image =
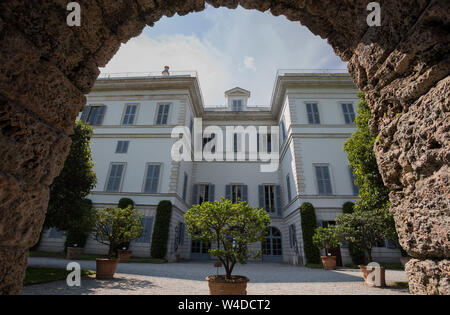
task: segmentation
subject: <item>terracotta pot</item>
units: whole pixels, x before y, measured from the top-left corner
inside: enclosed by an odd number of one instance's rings
[[[118,259],[120,263],[127,263],[129,262],[131,257],[132,251],[128,250],[118,250]]]
[[[246,277],[240,276],[232,276],[232,280],[226,280],[224,276],[210,276],[205,279],[209,282],[210,295],[247,295],[247,283],[251,280]]]
[[[322,263],[324,267],[325,270],[335,270],[336,268],[336,256],[321,256]]]
[[[402,257],[401,256],[400,261],[404,268],[405,266],[406,268],[406,263],[407,263],[413,258],[411,257]]]
[[[97,259],[96,260],[96,278],[99,279],[113,279],[117,267],[118,261],[118,259],[109,259],[99,258]]]
[[[67,248],[66,259],[71,260],[79,260],[81,255],[83,252],[84,248],[76,247],[69,247]]]
[[[359,267],[363,275],[365,282],[366,285],[373,287],[384,287],[386,286],[385,277],[385,269],[384,267],[380,267],[379,276],[379,281],[377,281],[377,271],[375,270],[373,276],[372,274],[372,281],[370,281],[371,279],[368,278],[369,274],[375,269],[371,268],[367,269],[367,266],[360,265],[357,267]]]

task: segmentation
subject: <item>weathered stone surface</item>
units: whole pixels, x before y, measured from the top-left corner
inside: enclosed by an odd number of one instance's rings
[[[240,4],[245,8],[271,12],[274,16],[283,15],[292,21],[299,21],[315,34],[327,39],[339,57],[349,62],[349,70],[358,87],[365,92],[373,113],[371,128],[381,134],[375,148],[381,172],[386,185],[392,189],[391,200],[401,243],[410,254],[422,258],[444,259],[449,256],[449,172],[450,152],[449,133],[449,79],[450,65],[449,2],[434,0],[379,0],[382,8],[382,26],[369,28],[366,22],[368,1],[336,0],[208,0],[213,6],[235,8]],[[203,10],[206,0],[122,0],[118,1],[96,0],[79,0],[82,10],[82,27],[69,28],[66,23],[66,0],[8,0],[0,2],[0,148],[0,154],[9,158],[0,168],[0,226],[0,245],[9,246],[0,250],[0,275],[1,293],[17,293],[20,287],[19,275],[10,273],[24,269],[22,248],[33,245],[43,221],[48,195],[47,187],[60,170],[68,148],[67,137],[61,133],[70,134],[74,120],[85,103],[84,94],[90,90],[98,75],[98,67],[105,66],[122,44],[140,33],[145,25],[152,25],[164,16],[182,15]],[[427,262],[413,264],[409,273],[415,293],[448,293],[448,282],[442,284],[444,272],[448,272],[448,260],[434,263],[436,268]]]
[[[17,295],[21,293],[22,285],[25,275],[25,271],[27,266],[28,260],[28,248],[14,247],[6,247],[0,246],[0,295],[9,294],[13,295]]]
[[[412,294],[425,295],[450,295],[450,260],[446,259],[441,261],[425,260],[412,259],[407,264],[405,269],[409,280],[409,289]]]
[[[71,142],[68,136],[51,128],[40,121],[29,111],[24,109],[21,105],[9,101],[0,95],[0,155],[2,158],[0,169],[7,170],[10,174],[40,183],[50,185],[63,168],[65,159],[69,151]]]
[[[381,131],[381,135],[375,146],[378,161],[384,181],[393,190],[390,196],[402,247],[415,257],[445,258],[450,257],[450,110],[450,77],[447,77],[416,102],[410,106],[408,112],[400,114],[394,119]]]
[[[46,185],[32,183],[15,177],[5,172],[0,170],[0,246],[19,247],[31,247],[37,242],[44,220],[49,198],[49,191]]]

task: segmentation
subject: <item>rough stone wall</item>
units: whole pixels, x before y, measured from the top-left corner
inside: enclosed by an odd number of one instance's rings
[[[416,259],[407,267],[413,293],[449,292],[443,275],[448,275],[449,236],[449,149],[449,38],[449,2],[438,0],[382,0],[382,26],[369,28],[366,22],[368,1],[358,0],[210,0],[213,6],[234,8],[239,4],[248,9],[269,10],[275,15],[284,15],[289,19],[307,26],[313,33],[328,39],[338,56],[349,63],[349,70],[359,88],[365,92],[373,113],[372,127],[380,136],[375,148],[381,172],[386,184],[392,189],[391,202],[402,245]],[[89,92],[99,73],[98,67],[105,66],[123,43],[140,33],[145,25],[152,25],[164,16],[204,10],[205,0],[79,0],[82,10],[82,26],[70,28],[66,23],[68,0],[7,0],[0,3],[0,150],[2,161],[0,165],[0,293],[19,293],[26,264],[27,249],[36,242],[45,216],[49,185],[61,170],[70,145],[69,136],[75,119],[85,102],[84,94]]]

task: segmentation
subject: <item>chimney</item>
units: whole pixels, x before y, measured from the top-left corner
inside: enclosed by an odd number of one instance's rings
[[[162,73],[163,76],[169,76],[170,74],[169,70],[170,68],[169,66],[165,66],[164,69],[164,71]]]

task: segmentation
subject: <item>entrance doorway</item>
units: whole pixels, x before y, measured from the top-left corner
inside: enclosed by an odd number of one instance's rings
[[[278,228],[272,227],[269,232],[262,244],[263,261],[270,262],[279,262],[283,261],[282,250],[282,238],[281,233]]]
[[[202,241],[197,241],[193,240],[191,246],[191,259],[197,259],[206,260],[210,259],[209,249],[210,250],[211,249],[211,245],[210,243],[206,243]]]

